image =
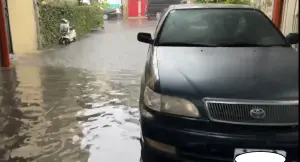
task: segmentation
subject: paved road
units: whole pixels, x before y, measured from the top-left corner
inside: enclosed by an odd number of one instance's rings
[[[138,101],[140,77],[146,58],[147,45],[137,42],[136,35],[138,31],[154,32],[156,21],[138,20],[120,21],[110,21],[105,24],[105,30],[101,32],[95,32],[83,39],[63,48],[58,49],[53,52],[37,55],[18,56],[14,68],[1,71],[0,79],[0,161],[19,162],[31,161],[36,162],[138,162],[140,158],[140,146],[139,142],[140,132],[138,117]]]

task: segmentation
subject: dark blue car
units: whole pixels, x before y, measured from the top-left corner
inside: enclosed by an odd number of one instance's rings
[[[299,135],[299,54],[290,46],[299,42],[297,33],[291,33],[285,37],[281,32],[264,13],[257,9],[249,6],[214,4],[205,4],[201,5],[171,5],[162,16],[152,37],[150,33],[138,33],[138,40],[149,45],[145,67],[141,83],[139,105],[142,134],[142,159],[151,159],[150,162],[155,162],[162,157],[185,161],[199,161],[206,160],[210,162],[233,162],[235,156],[241,152],[246,153],[253,151],[267,152],[285,156],[287,162],[298,161]]]

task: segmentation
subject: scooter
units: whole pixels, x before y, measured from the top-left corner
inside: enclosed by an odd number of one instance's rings
[[[60,33],[59,44],[63,45],[70,44],[72,42],[76,41],[76,30],[73,28],[75,27],[71,27],[68,20],[64,19],[61,19],[60,28]]]

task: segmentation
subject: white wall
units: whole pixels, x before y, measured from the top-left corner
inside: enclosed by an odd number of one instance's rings
[[[299,33],[298,24],[298,17],[299,9],[298,4],[299,6],[299,1],[297,0],[284,0],[283,10],[282,14],[281,31],[282,31],[284,35],[286,35],[290,33]],[[298,44],[294,46],[298,51]]]
[[[293,32],[298,32],[298,2],[299,4],[298,0],[284,0],[284,4],[283,8],[282,17],[281,29],[284,34],[287,34]]]
[[[121,4],[121,0],[107,0],[108,3],[113,4]]]
[[[259,8],[261,10],[271,19],[272,19],[273,13],[273,8],[274,0],[251,0],[251,2],[255,4],[255,6]]]
[[[35,17],[35,12],[34,7],[33,0],[7,0],[8,4],[9,16],[11,33],[12,37],[13,49],[16,54],[21,54],[34,51],[36,50],[38,46],[37,41],[37,31]]]

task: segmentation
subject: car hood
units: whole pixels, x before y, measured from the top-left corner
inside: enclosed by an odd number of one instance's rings
[[[251,99],[268,100],[289,100],[298,99],[298,54],[294,49],[287,47],[263,47],[253,48],[247,47],[240,48],[222,47],[218,48],[200,47],[156,47],[155,51],[157,56],[159,76],[160,90],[162,94],[185,97],[196,99],[203,99],[204,97],[221,98]]]

